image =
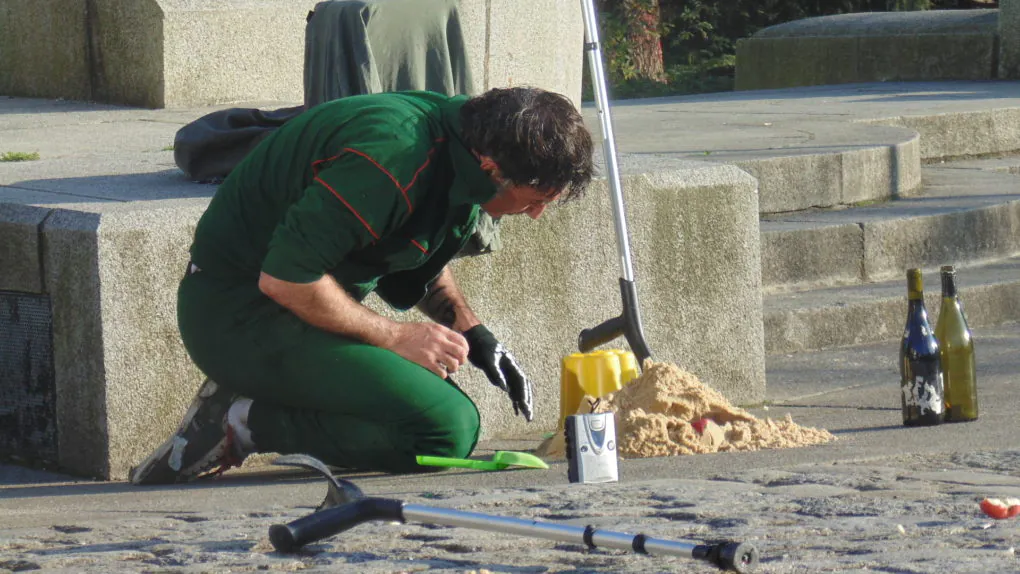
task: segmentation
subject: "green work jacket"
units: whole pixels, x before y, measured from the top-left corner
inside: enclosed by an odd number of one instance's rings
[[[229,279],[257,281],[260,270],[282,281],[310,283],[329,273],[359,302],[374,290],[393,307],[406,310],[422,299],[429,285],[470,238],[481,206],[498,191],[462,138],[458,113],[467,97],[448,97],[426,91],[352,96],[323,104],[286,123],[257,146],[221,185],[198,224],[191,250],[192,261],[205,273]]]

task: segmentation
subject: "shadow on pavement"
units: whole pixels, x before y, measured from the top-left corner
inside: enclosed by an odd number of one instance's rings
[[[896,425],[874,426],[867,427],[849,428],[844,429],[830,430],[833,435],[853,434],[867,432],[887,431],[904,429],[905,428],[901,423]]]
[[[46,473],[52,479],[44,482],[35,479],[24,485],[7,480],[0,480],[0,496],[5,499],[85,495],[131,494],[169,492],[178,492],[184,489],[200,490],[251,486],[321,484],[324,496],[326,489],[326,481],[316,473],[299,470],[287,470],[272,466],[267,466],[250,469],[236,470],[224,475],[186,483],[166,485],[136,486],[126,482],[77,481],[71,476]],[[381,481],[399,481],[403,476],[413,480],[420,487],[422,479],[436,478],[437,482],[479,473],[471,470],[446,470],[439,472],[399,475],[371,472],[346,471],[334,468],[334,474],[337,478],[355,481],[360,484]],[[26,470],[0,464],[0,479],[9,469]],[[507,469],[498,472],[503,473],[524,471],[528,469]],[[312,509],[319,500],[307,501]],[[13,486],[2,487],[5,483]]]
[[[128,202],[211,198],[217,189],[216,185],[207,184],[191,181],[177,168],[166,169],[154,164],[152,172],[43,179],[28,179],[11,183],[6,186],[12,193],[17,190],[46,194],[48,204],[79,203],[97,200],[119,202]]]

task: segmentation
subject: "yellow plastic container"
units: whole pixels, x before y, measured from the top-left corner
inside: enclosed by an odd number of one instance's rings
[[[621,350],[601,350],[588,353],[575,353],[563,358],[561,376],[561,396],[559,427],[563,427],[567,416],[575,414],[578,406],[585,395],[598,398],[617,391],[640,374],[636,358],[632,352]]]

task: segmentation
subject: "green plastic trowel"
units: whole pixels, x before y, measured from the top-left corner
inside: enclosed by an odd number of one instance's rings
[[[481,460],[418,455],[416,458],[418,465],[451,468],[466,468],[480,470],[503,470],[512,466],[542,469],[549,469],[548,465],[541,459],[536,456],[527,453],[508,451],[496,451],[491,460]]]

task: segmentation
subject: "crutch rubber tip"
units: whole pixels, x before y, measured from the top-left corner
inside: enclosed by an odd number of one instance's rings
[[[757,566],[759,558],[757,549],[753,545],[746,543],[734,543],[720,545],[718,559],[718,565],[722,568],[740,573],[750,572]]]
[[[271,525],[269,532],[270,541],[275,550],[279,552],[287,553],[295,551],[299,546],[296,542],[294,535],[288,525],[284,524]]]

